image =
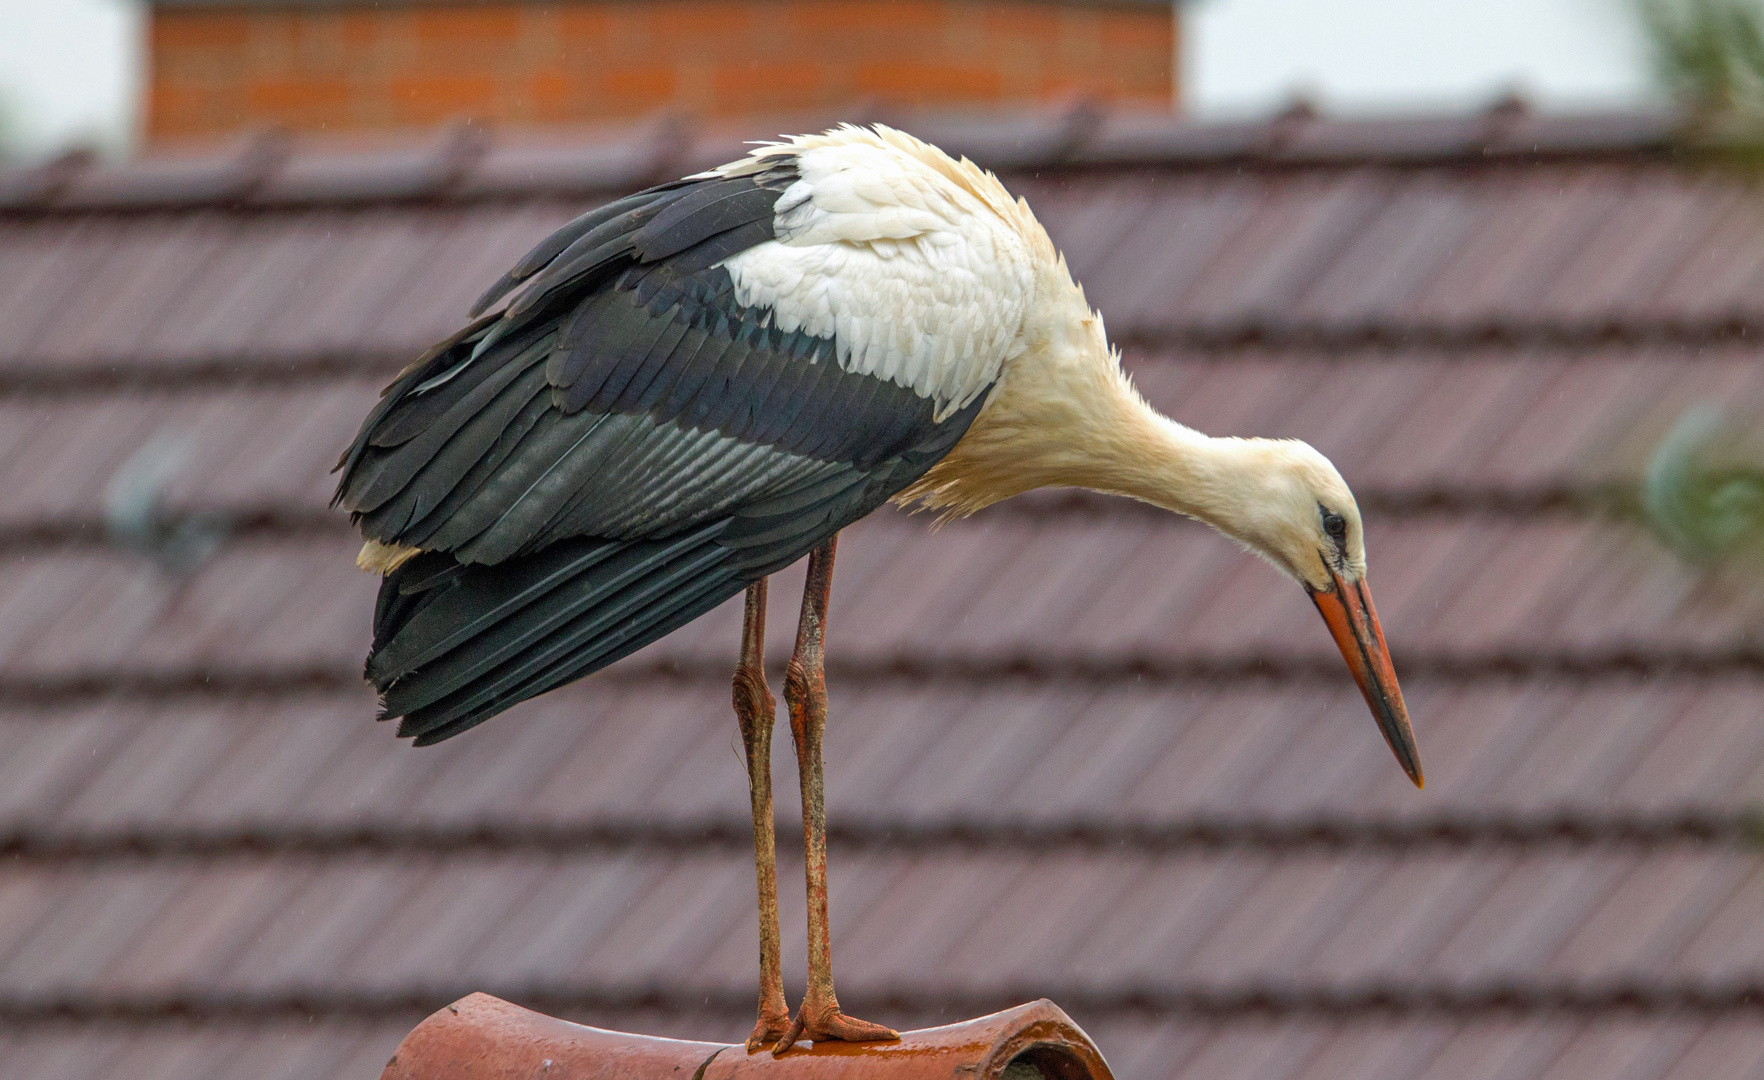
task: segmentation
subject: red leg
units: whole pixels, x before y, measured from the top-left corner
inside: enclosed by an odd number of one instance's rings
[[[772,1045],[788,1032],[790,1016],[781,981],[780,942],[775,859],[775,827],[770,765],[772,736],[775,723],[775,703],[764,677],[764,633],[767,581],[763,578],[748,587],[740,658],[733,680],[733,701],[745,749],[753,818],[760,938],[760,980],[758,1020],[747,1042],[749,1053]]]
[[[824,793],[821,746],[827,706],[824,672],[823,640],[837,537],[817,548],[809,558],[806,588],[795,651],[789,667],[785,694],[798,761],[802,795],[807,884],[808,978],[805,998],[787,1034],[775,1045],[774,1054],[781,1054],[804,1036],[816,1041],[835,1040],[852,1042],[897,1040],[897,1033],[883,1026],[847,1017],[840,1011],[832,979],[826,867]]]

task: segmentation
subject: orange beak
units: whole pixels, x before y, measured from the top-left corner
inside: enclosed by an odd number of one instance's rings
[[[1365,578],[1353,583],[1344,582],[1331,568],[1332,587],[1325,591],[1307,590],[1332,634],[1384,736],[1400,765],[1418,788],[1425,786],[1412,727],[1373,602]]]

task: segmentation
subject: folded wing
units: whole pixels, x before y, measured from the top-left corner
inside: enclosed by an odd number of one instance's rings
[[[954,383],[913,372],[878,374],[842,358],[838,331],[779,319],[774,305],[742,303],[725,261],[741,252],[750,266],[776,248],[774,206],[801,179],[788,156],[737,176],[714,174],[652,189],[584,215],[546,239],[484,295],[479,311],[509,298],[503,311],[472,324],[408,369],[386,392],[343,460],[337,499],[372,541],[421,551],[385,577],[366,672],[405,734],[431,744],[523,700],[603,667],[709,610],[883,503],[949,452],[985,401],[984,385],[957,385],[963,401],[913,388]]]

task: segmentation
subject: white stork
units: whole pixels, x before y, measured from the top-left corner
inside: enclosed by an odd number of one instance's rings
[[[419,359],[390,386],[344,457],[337,497],[368,538],[358,564],[383,575],[366,672],[403,735],[424,746],[454,736],[517,703],[603,668],[746,590],[748,603],[733,696],[748,759],[761,913],[761,1015],[747,1046],[782,1051],[802,1037],[858,1041],[894,1038],[889,1029],[843,1015],[833,989],[828,931],[821,748],[826,709],[821,645],[838,531],[892,499],[962,515],[1034,488],[1069,485],[1130,497],[1203,521],[1261,555],[1304,587],[1324,617],[1392,750],[1417,786],[1422,779],[1408,716],[1367,587],[1361,519],[1350,491],[1328,459],[1300,441],[1208,437],[1158,414],[1130,385],[1096,315],[1040,224],[991,174],[894,129],[846,127],[760,147],[732,163],[587,212],[539,244],[480,299],[473,316],[513,297]],[[808,584],[785,690],[803,790],[810,970],[805,998],[792,1021],[780,981],[769,759],[774,705],[762,673],[766,576],[808,555]]]

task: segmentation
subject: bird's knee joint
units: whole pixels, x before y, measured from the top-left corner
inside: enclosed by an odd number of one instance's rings
[[[732,701],[744,738],[750,738],[762,726],[769,729],[775,718],[775,706],[774,699],[764,677],[763,670],[756,667],[741,667],[736,670],[732,682]]]
[[[797,660],[793,659],[788,667],[785,689],[785,698],[790,710],[793,727],[801,722],[801,718],[810,713],[824,713],[826,702],[825,678],[818,670],[812,674]]]

